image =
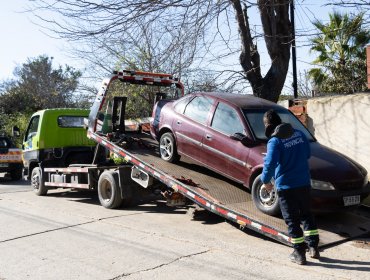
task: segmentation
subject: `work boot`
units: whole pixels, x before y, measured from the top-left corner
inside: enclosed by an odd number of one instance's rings
[[[320,254],[318,248],[319,247],[308,247],[309,256],[312,258],[317,259],[321,258],[320,257]]]
[[[306,263],[305,249],[294,249],[293,253],[289,256],[291,261],[298,264],[303,265],[307,264]]]

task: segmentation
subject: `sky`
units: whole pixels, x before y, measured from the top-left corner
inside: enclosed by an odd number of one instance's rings
[[[77,61],[69,56],[67,51],[68,43],[60,39],[52,38],[44,33],[41,28],[33,23],[33,14],[21,13],[27,6],[27,1],[23,0],[13,0],[11,1],[3,1],[0,5],[0,34],[2,43],[0,49],[0,81],[12,78],[12,74],[15,67],[26,62],[28,58],[34,58],[44,54],[53,58],[53,63],[54,67],[67,64],[79,70],[83,68],[81,61]],[[328,20],[328,13],[333,9],[328,7],[321,7],[323,1],[319,0],[300,0],[295,2],[301,4],[296,6],[295,13],[296,31],[301,34],[305,32],[309,33],[313,30],[310,21],[315,17],[323,21]],[[312,66],[309,63],[314,59],[314,55],[309,53],[309,45],[306,37],[297,37],[297,65],[298,73]]]
[[[77,62],[69,57],[64,50],[68,44],[59,39],[52,38],[45,34],[39,26],[35,25],[32,21],[32,14],[22,13],[27,4],[25,0],[12,0],[10,1],[1,1],[0,8],[0,36],[1,40],[0,51],[0,81],[13,77],[13,71],[16,66],[27,62],[27,58],[34,58],[44,54],[53,58],[53,65],[55,66],[67,64],[76,68],[80,67]]]

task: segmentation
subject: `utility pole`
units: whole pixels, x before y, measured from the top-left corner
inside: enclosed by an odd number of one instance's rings
[[[294,11],[294,0],[291,0],[290,5],[291,24],[292,42],[291,44],[292,48],[292,58],[293,78],[293,82],[294,98],[298,98],[297,79],[296,59],[296,49],[295,30]]]

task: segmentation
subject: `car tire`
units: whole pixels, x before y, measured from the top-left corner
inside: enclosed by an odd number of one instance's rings
[[[42,173],[40,167],[34,167],[31,174],[31,185],[33,188],[34,193],[39,196],[43,196],[47,194],[48,190],[46,186],[44,185],[44,181],[42,175]]]
[[[261,175],[258,175],[255,179],[252,186],[252,198],[255,205],[260,211],[266,214],[273,216],[277,216],[281,214],[280,206],[279,204],[277,190],[276,192],[275,186],[271,193],[268,193],[264,187],[263,188],[263,184],[261,180]]]
[[[22,168],[17,168],[19,169],[12,170],[10,174],[11,179],[13,180],[17,180],[17,181],[22,179],[23,177],[23,172]]]
[[[172,133],[168,132],[163,134],[160,138],[159,145],[160,155],[163,160],[171,163],[175,163],[179,161],[180,157],[177,152],[177,147],[175,139]]]
[[[121,197],[118,175],[116,172],[108,170],[107,170],[103,172],[99,178],[98,183],[98,194],[99,200],[102,206],[109,209],[114,209],[120,207],[123,201]]]

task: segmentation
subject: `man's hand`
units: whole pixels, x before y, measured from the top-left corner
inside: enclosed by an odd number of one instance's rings
[[[272,191],[274,187],[272,183],[265,183],[267,184],[263,184],[263,186],[266,190],[267,192],[271,192]]]

